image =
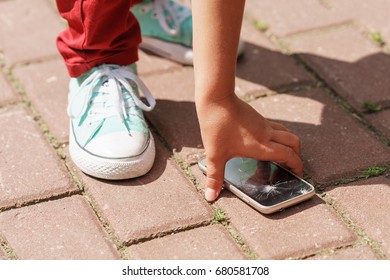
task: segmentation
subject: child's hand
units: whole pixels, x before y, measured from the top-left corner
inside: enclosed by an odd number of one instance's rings
[[[259,160],[274,161],[283,165],[290,169],[294,173],[301,176],[303,171],[303,166],[300,156],[300,142],[299,138],[282,125],[271,121],[268,121],[249,105],[238,98],[234,95],[230,95],[223,99],[207,103],[197,104],[197,108],[203,142],[206,151],[207,161],[207,177],[205,197],[208,201],[212,201],[216,199],[220,193],[223,183],[225,165],[228,160],[234,157],[241,157],[254,158]]]

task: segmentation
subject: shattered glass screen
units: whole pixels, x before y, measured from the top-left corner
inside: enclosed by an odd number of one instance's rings
[[[246,158],[233,158],[227,162],[225,169],[225,180],[230,184],[235,186],[247,195],[261,204],[265,206],[271,206],[310,192],[312,191],[312,187],[278,166],[271,162],[262,161]]]

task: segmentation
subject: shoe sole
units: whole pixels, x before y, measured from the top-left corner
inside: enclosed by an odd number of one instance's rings
[[[142,42],[140,46],[142,49],[158,55],[162,57],[167,58],[176,62],[186,65],[193,65],[193,53],[192,48],[187,47],[176,43],[172,43],[151,37],[143,36],[142,38]]]
[[[71,129],[70,136],[69,149],[71,158],[78,168],[85,173],[96,178],[112,180],[121,180],[139,177],[147,173],[152,168],[155,157],[155,146],[153,137],[150,133],[149,141],[148,145],[142,154],[132,157],[117,159],[110,159],[96,156],[86,151],[78,145],[74,138],[73,133]]]
[[[193,49],[182,45],[161,40],[153,37],[143,36],[142,38],[142,42],[139,47],[144,50],[179,63],[186,65],[193,65]],[[239,57],[244,54],[245,43],[240,40],[238,48],[237,57]]]

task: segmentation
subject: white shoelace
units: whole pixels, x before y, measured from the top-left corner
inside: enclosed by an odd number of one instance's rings
[[[96,70],[86,79],[82,83],[79,88],[79,91],[72,96],[67,109],[68,115],[72,118],[77,118],[83,115],[86,111],[90,102],[99,103],[99,102],[113,104],[108,108],[95,108],[91,115],[89,111],[90,122],[94,122],[114,115],[118,115],[124,125],[126,119],[129,115],[129,108],[136,106],[145,111],[151,111],[155,106],[156,102],[151,93],[144,83],[127,67],[112,68],[108,66]],[[130,85],[128,80],[133,81],[143,93],[149,105],[147,105],[140,100],[132,86]],[[82,109],[78,112],[73,112],[72,108],[76,106],[72,106],[76,99],[81,93],[83,96]],[[107,80],[98,90],[96,86],[101,79]],[[100,94],[91,100],[93,92],[99,92]],[[131,95],[130,101],[125,101],[125,96]],[[87,93],[83,92],[84,87],[88,87]],[[128,92],[122,92],[122,87],[127,91]]]
[[[181,6],[175,2],[171,2],[170,0],[155,0],[150,3],[150,5],[144,7],[146,8],[145,12],[148,12],[151,8],[155,8],[156,15],[159,22],[164,31],[173,36],[178,35],[181,25],[187,18],[191,16],[191,10],[187,9],[180,10]],[[169,24],[169,20],[173,20],[172,28]],[[164,11],[168,11],[168,16],[166,15]]]

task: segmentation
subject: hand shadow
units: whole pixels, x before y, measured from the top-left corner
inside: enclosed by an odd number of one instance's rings
[[[304,67],[287,56],[251,43],[247,43],[246,53],[239,61],[237,68],[237,78],[266,87],[269,91],[292,90],[290,94],[281,94],[267,98],[261,98],[249,103],[269,119],[283,124],[302,139],[302,156],[306,172],[316,183],[325,184],[330,184],[342,178],[350,178],[359,174],[361,170],[374,165],[389,164],[389,152],[383,144],[376,140],[370,131],[355,119],[351,113],[345,111],[331,96],[326,90],[315,88],[317,82]],[[369,90],[385,88],[376,99],[383,104],[390,101],[390,80],[387,75],[390,71],[390,57],[380,52],[353,62],[341,61],[308,53],[297,54],[326,81],[330,83],[335,91],[346,98],[357,111],[361,110],[360,103],[365,97],[371,98],[365,93]],[[147,114],[148,119],[163,138],[179,153],[184,149],[190,148],[201,153],[203,152],[200,130],[193,97],[184,101],[182,96],[178,99],[173,95],[169,98],[169,92],[173,91],[175,84],[172,83],[163,88],[165,99],[157,99],[157,105],[155,111]],[[369,84],[357,87],[355,81],[364,74]],[[318,197],[305,205],[309,208],[322,202]],[[296,86],[310,86],[311,88],[295,92]],[[283,115],[285,110],[289,110],[288,114]],[[287,214],[280,213],[280,218]],[[382,71],[372,71],[379,68]],[[294,118],[285,118],[292,115]],[[327,65],[323,70],[322,65]]]

